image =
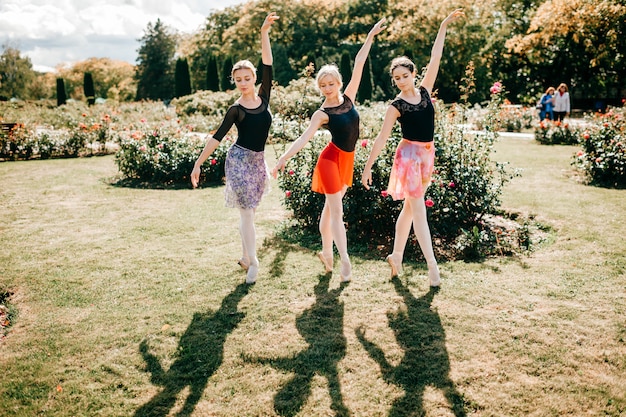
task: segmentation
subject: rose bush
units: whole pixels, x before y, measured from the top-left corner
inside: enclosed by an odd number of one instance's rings
[[[626,187],[626,123],[624,117],[624,109],[614,109],[603,115],[595,115],[590,119],[589,127],[581,133],[580,142],[582,149],[576,153],[572,162],[575,167],[582,172],[587,182],[596,185],[622,188]]]

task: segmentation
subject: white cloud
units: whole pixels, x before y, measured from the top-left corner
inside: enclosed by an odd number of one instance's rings
[[[201,27],[210,12],[235,4],[241,3],[245,0],[208,0],[204,1],[190,0],[111,0],[104,2],[83,0],[3,0],[0,3],[0,44],[14,46],[20,50],[23,56],[28,56],[36,69],[48,69],[65,63],[78,61],[93,57],[105,57],[135,63],[139,46],[138,40],[142,35],[148,24],[159,19],[167,25],[181,32],[191,32]]]

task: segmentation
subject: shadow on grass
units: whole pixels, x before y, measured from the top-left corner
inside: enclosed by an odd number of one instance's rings
[[[332,274],[320,275],[319,283],[314,288],[316,303],[296,318],[296,328],[308,344],[308,348],[291,357],[283,358],[252,358],[244,355],[244,360],[251,363],[266,364],[282,371],[294,373],[293,377],[288,381],[274,397],[274,409],[280,416],[295,416],[299,412],[311,393],[311,384],[315,375],[321,375],[327,379],[332,408],[338,416],[346,416],[350,414],[343,401],[337,365],[345,356],[347,343],[343,332],[344,306],[338,299],[341,293],[348,284],[343,284],[337,289],[329,290],[329,284]]]
[[[242,283],[223,299],[219,310],[212,312],[195,313],[193,318],[187,329],[180,339],[177,351],[178,357],[168,370],[164,371],[157,357],[149,352],[148,342],[145,340],[140,343],[140,351],[146,364],[146,370],[151,373],[151,382],[164,389],[136,411],[135,417],[151,416],[155,417],[168,415],[175,404],[177,395],[186,387],[190,386],[190,392],[177,416],[191,416],[204,391],[208,380],[216,371],[222,363],[225,338],[233,331],[244,318],[245,314],[237,310],[238,304],[249,291],[249,285]]]
[[[380,367],[383,378],[387,383],[394,384],[403,389],[405,394],[394,402],[389,414],[390,417],[425,415],[423,400],[425,389],[429,386],[442,390],[455,416],[466,416],[463,396],[459,393],[449,376],[450,364],[445,342],[445,334],[438,313],[430,308],[433,298],[439,289],[431,287],[429,292],[420,298],[415,298],[408,288],[395,276],[392,281],[396,291],[403,298],[406,309],[387,313],[389,322],[398,343],[405,353],[400,363],[394,367],[388,362],[382,349],[374,343],[366,339],[363,328],[355,329],[356,336],[371,357]]]

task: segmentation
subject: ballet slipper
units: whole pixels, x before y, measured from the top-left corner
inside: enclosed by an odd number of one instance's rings
[[[386,260],[389,264],[391,268],[391,278],[397,276],[402,273],[402,267],[401,263],[397,264],[395,260],[393,259],[392,255],[387,255]]]
[[[258,272],[258,265],[249,265],[249,266],[247,270],[246,283],[249,284],[254,284],[256,281],[257,276]]]
[[[441,282],[439,270],[437,265],[436,264],[433,268],[429,268],[428,274],[429,278],[430,286],[433,287],[439,287],[441,286]]]
[[[350,282],[352,278],[352,273],[351,266],[348,262],[349,268],[348,273],[344,272],[343,261],[340,275],[341,279],[341,282],[344,283]]]
[[[238,260],[238,262],[237,262],[244,271],[248,271],[249,267],[249,265],[247,261],[242,258],[243,259]]]
[[[319,252],[318,255],[319,258],[323,264],[325,268],[325,272],[330,273],[328,272],[332,272],[333,268],[333,260],[331,256],[330,260],[326,258],[322,252]]]

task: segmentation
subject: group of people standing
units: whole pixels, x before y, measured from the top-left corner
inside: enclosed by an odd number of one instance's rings
[[[424,195],[430,183],[434,165],[435,147],[434,140],[434,111],[431,95],[439,68],[448,24],[463,16],[463,10],[456,9],[442,21],[432,49],[430,61],[420,85],[416,86],[416,65],[406,57],[395,58],[391,63],[390,76],[400,92],[387,109],[382,128],[375,141],[361,179],[367,190],[372,183],[371,168],[387,141],[396,121],[400,122],[403,138],[397,148],[388,185],[388,193],[396,200],[404,200],[404,205],[396,223],[393,252],[386,258],[393,277],[401,273],[404,250],[411,228],[413,228],[428,266],[429,283],[433,287],[440,287],[441,281],[427,220]],[[359,133],[359,115],[354,104],[366,60],[375,37],[387,27],[384,17],[374,25],[356,56],[351,78],[342,93],[343,81],[337,65],[322,65],[316,77],[317,87],[324,97],[321,107],[312,115],[309,126],[279,158],[271,174],[276,178],[284,169],[288,160],[303,148],[320,128],[326,128],[331,134],[331,140],[320,154],[312,178],[312,190],[325,195],[325,203],[318,223],[323,247],[318,255],[326,272],[331,273],[334,265],[333,242],[340,257],[340,275],[342,283],[352,280],[352,270],[343,218],[343,197],[353,182],[354,155]],[[271,12],[266,18],[261,28],[262,62],[261,86],[255,93],[256,69],[248,60],[239,61],[233,66],[231,77],[241,95],[228,110],[221,125],[210,138],[197,160],[191,174],[191,181],[194,188],[198,185],[202,165],[217,147],[233,124],[237,126],[238,138],[228,150],[225,165],[226,182],[225,193],[226,205],[240,210],[240,230],[243,253],[238,263],[246,272],[246,282],[251,284],[257,281],[259,262],[256,253],[254,216],[255,210],[269,186],[269,174],[263,153],[272,119],[269,106],[272,77],[272,56],[269,37],[269,29],[279,17]]]
[[[563,121],[565,117],[569,116],[570,112],[570,99],[567,85],[565,83],[561,83],[555,91],[555,87],[549,87],[541,97],[537,104],[537,108],[539,111],[539,117],[542,121],[546,119],[557,121]]]

